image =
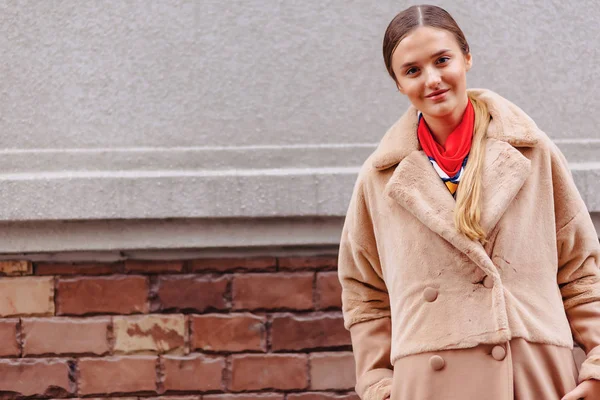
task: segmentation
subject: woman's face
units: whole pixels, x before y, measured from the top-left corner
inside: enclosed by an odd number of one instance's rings
[[[461,116],[467,104],[466,81],[466,73],[470,68],[472,63],[471,54],[464,56],[453,34],[445,30],[428,27],[418,27],[400,41],[392,56],[392,67],[397,79],[397,85],[400,92],[407,96],[413,105],[424,114],[424,118],[442,119],[453,116]]]

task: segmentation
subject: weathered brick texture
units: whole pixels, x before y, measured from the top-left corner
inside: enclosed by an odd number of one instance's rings
[[[113,318],[114,326],[113,330],[115,341],[114,349],[116,352],[131,353],[143,351],[153,351],[162,353],[166,352],[180,350],[182,353],[186,336],[184,315],[180,314],[176,315],[154,315],[132,316],[117,316]]]
[[[0,278],[0,317],[23,315],[52,315],[54,312],[54,282],[52,277],[15,277],[11,278]]]
[[[285,314],[274,316],[272,323],[272,348],[275,351],[288,350],[297,350],[321,348],[347,346],[351,345],[349,332],[343,326],[343,319],[340,312],[333,313],[301,315]]]
[[[312,269],[327,269],[331,270],[337,268],[337,257],[333,256],[322,256],[318,257],[285,257],[279,259],[279,270],[289,270]]]
[[[146,392],[156,393],[157,386],[156,373],[157,357],[151,356],[126,356],[122,357],[90,358],[83,358],[79,360],[79,394],[83,395],[98,394],[129,393]]]
[[[238,270],[250,270],[254,271],[259,270],[267,271],[276,269],[277,261],[275,257],[256,257],[254,258],[212,258],[193,260],[188,262],[189,268],[188,266],[189,272],[200,272],[213,271],[222,272]]]
[[[235,313],[233,314],[217,314],[197,315],[191,317],[191,324],[192,338],[191,345],[193,349],[209,351],[227,351],[231,352],[250,351],[266,351],[266,318],[246,313]]]
[[[158,273],[181,272],[183,269],[183,261],[160,261],[130,260],[126,260],[125,263],[125,271],[128,272],[153,273]]]
[[[354,366],[348,332],[344,329],[341,314],[340,289],[335,268],[335,256],[277,258],[266,255],[247,258],[238,257],[184,260],[127,260],[115,262],[56,262],[0,261],[0,398],[46,398],[207,400],[358,400],[354,392]]]
[[[337,271],[331,271],[327,272],[321,272],[317,273],[316,289],[317,291],[317,309],[339,309],[342,307],[341,298],[341,285],[338,276]]]
[[[284,400],[284,395],[280,393],[268,393],[260,392],[258,393],[247,393],[233,394],[229,393],[225,394],[221,394],[207,395],[203,396],[203,400]]]
[[[13,394],[24,396],[31,396],[35,395],[44,396],[61,396],[73,394],[74,388],[69,379],[69,368],[67,360],[55,359],[16,359],[14,360],[0,360],[0,393],[5,392],[14,392]]]
[[[57,285],[57,310],[59,315],[83,315],[91,313],[104,313],[127,314],[148,312],[148,278],[141,276],[111,276],[109,277],[83,277],[59,279]]]
[[[221,277],[190,275],[161,276],[158,281],[158,287],[156,295],[156,300],[152,307],[153,311],[168,310],[178,310],[199,312],[203,312],[207,310],[224,310],[228,308],[228,303],[226,299],[229,281],[229,277]]]
[[[32,263],[28,261],[0,261],[0,275],[12,276],[31,275],[32,273]]]
[[[162,361],[164,368],[164,377],[163,386],[166,391],[206,391],[223,390],[223,373],[226,365],[224,357],[220,357],[208,356],[200,354],[193,354],[186,356],[164,356]]]
[[[231,365],[231,380],[230,389],[233,391],[241,391],[271,389],[289,390],[306,389],[308,385],[308,380],[307,367],[308,359],[307,355],[301,354],[268,354],[264,355],[256,354],[248,354],[246,355],[233,355]]]
[[[277,309],[308,310],[313,308],[313,286],[314,274],[309,272],[307,273],[262,273],[236,274],[233,280],[233,299],[234,309],[238,310],[251,309],[261,309],[272,310]]]
[[[22,318],[22,332],[23,352],[24,356],[51,354],[88,353],[99,355],[103,355],[109,352],[109,344],[107,338],[107,334],[110,321],[109,317],[77,318],[54,317],[56,318]]]
[[[115,274],[123,272],[123,263],[37,263],[35,266],[35,275],[102,275]]]
[[[19,344],[17,340],[17,326],[20,320],[16,319],[0,319],[0,357],[14,356],[18,356],[20,353],[20,349]]]

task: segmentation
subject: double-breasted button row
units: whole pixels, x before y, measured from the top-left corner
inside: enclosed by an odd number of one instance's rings
[[[437,289],[432,287],[428,287],[424,289],[423,293],[423,297],[425,301],[430,302],[434,302],[437,298],[439,293]],[[489,289],[492,289],[494,285],[493,279],[491,276],[487,275],[483,280],[483,286]]]
[[[440,355],[434,355],[429,358],[429,363],[432,370],[437,371],[442,370],[445,366],[445,361]],[[497,345],[492,348],[491,356],[496,360],[500,361],[504,360],[506,356],[506,350],[502,345]]]

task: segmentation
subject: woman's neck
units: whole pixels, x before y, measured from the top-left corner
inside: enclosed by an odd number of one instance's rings
[[[462,107],[457,107],[451,114],[438,118],[429,116],[422,114],[433,137],[438,144],[445,148],[445,144],[448,137],[456,128],[460,123],[465,112],[468,102],[468,97]]]

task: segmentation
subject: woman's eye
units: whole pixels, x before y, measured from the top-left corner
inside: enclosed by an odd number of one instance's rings
[[[446,56],[445,56],[438,58],[438,63],[446,63],[450,58]]]
[[[417,71],[417,69],[413,67],[414,68],[411,68],[406,71],[406,75],[410,75],[416,73]]]

